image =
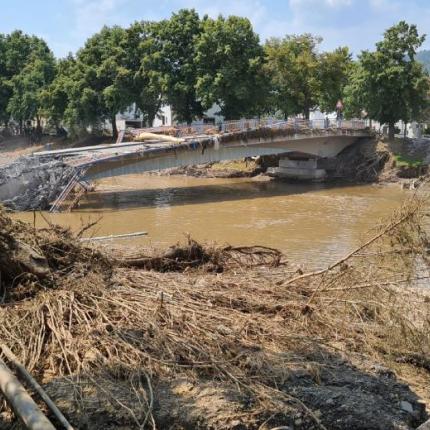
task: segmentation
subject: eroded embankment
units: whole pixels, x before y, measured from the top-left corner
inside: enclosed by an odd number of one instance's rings
[[[81,245],[77,236],[56,226],[40,230],[12,220],[0,212],[0,261],[2,300],[0,311],[0,338],[20,359],[42,384],[76,428],[136,428],[270,429],[282,425],[294,429],[414,429],[427,418],[423,400],[429,401],[427,388],[430,381],[430,313],[428,297],[411,287],[416,281],[427,282],[429,274],[429,239],[421,227],[425,210],[418,201],[412,201],[371,233],[363,245],[325,270],[311,273],[298,272],[275,250],[264,248],[206,247],[191,241],[183,247],[173,247],[164,253],[139,250],[126,254],[106,252]],[[11,411],[5,410],[0,416],[0,428],[16,425]]]
[[[66,165],[60,160],[43,160],[30,156],[20,158],[8,165],[0,168],[0,200],[4,206],[12,210],[22,211],[31,210],[44,210],[49,208],[50,204],[59,194],[63,188],[74,174],[74,169]]]
[[[341,182],[361,184],[366,183],[391,183],[396,182],[404,184],[404,188],[413,188],[420,185],[421,179],[428,175],[428,166],[430,159],[430,150],[429,141],[406,140],[401,142],[391,143],[382,138],[375,137],[367,139],[362,139],[359,143],[349,146],[336,157],[328,159],[322,159],[320,167],[326,169],[327,175],[323,182]],[[223,162],[169,169],[155,173],[162,176],[179,175],[197,177],[220,178],[252,177],[260,174],[264,175],[269,167],[277,167],[280,159],[286,154],[262,156],[251,159],[239,160],[232,162]],[[407,159],[415,159],[417,151],[422,161],[417,165],[397,162],[398,152],[407,154]],[[282,181],[290,179],[278,179]]]

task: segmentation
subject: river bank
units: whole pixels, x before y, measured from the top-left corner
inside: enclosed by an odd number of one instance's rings
[[[430,141],[426,140],[397,139],[391,142],[384,138],[372,138],[344,150],[331,162],[325,179],[318,182],[337,182],[361,184],[368,183],[388,184],[397,183],[407,189],[413,189],[419,186],[422,178],[428,174],[428,167],[430,163]],[[253,159],[241,160],[175,168],[150,174],[165,176],[172,176],[181,175],[200,178],[229,178],[252,177],[260,175],[266,176],[269,168],[277,167],[281,156],[263,156]]]
[[[118,252],[83,246],[75,235],[60,227],[37,230],[26,224],[12,222],[3,211],[0,216],[0,265],[2,273],[3,304],[0,308],[0,331],[2,339],[37,378],[76,428],[166,428],[269,429],[282,425],[294,429],[416,429],[427,417],[429,374],[428,357],[430,341],[428,295],[413,288],[414,279],[428,276],[428,238],[420,228],[423,214],[417,202],[410,203],[371,233],[361,245],[323,270],[312,272],[300,269],[275,250],[259,247],[202,246],[191,240],[183,247],[173,247],[166,251],[139,249]],[[9,411],[4,410],[0,417],[1,428],[8,428],[16,423]],[[414,270],[419,259],[421,269]]]
[[[320,160],[327,174],[320,182],[354,184],[373,183],[384,184],[397,182],[407,189],[414,189],[424,182],[428,171],[428,162],[430,158],[430,146],[426,140],[420,145],[413,141],[400,144],[400,148],[394,149],[394,143],[373,139],[367,139],[347,148],[334,158]],[[29,148],[20,148],[15,146],[3,153],[9,160],[9,164],[0,165],[0,199],[6,207],[15,211],[38,210],[47,210],[75,173],[73,168],[59,159],[39,159],[26,155]],[[278,165],[281,156],[264,156],[253,159],[240,160],[197,166],[189,166],[161,171],[146,175],[171,176],[187,176],[199,178],[250,178],[262,175],[263,178],[274,175],[269,172],[270,168]]]

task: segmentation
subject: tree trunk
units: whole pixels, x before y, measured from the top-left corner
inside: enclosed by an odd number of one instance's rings
[[[116,118],[114,114],[111,119],[112,131],[113,140],[116,141],[118,137],[118,131],[116,122]]]
[[[41,124],[41,120],[39,116],[36,116],[37,126],[36,125],[36,130],[41,133],[42,129]]]
[[[23,131],[23,122],[22,120],[23,119],[19,120],[19,134],[22,135]]]
[[[407,134],[407,124],[408,123],[404,122],[404,140],[406,140]]]
[[[395,136],[395,124],[393,123],[389,123],[388,125],[389,127],[388,132],[388,136],[389,140],[394,140]]]
[[[305,107],[304,110],[304,115],[306,120],[309,120],[310,116],[310,109],[309,107]]]

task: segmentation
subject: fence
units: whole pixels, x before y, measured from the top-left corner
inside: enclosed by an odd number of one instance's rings
[[[130,132],[136,136],[143,132],[156,133],[164,133],[179,137],[223,133],[229,133],[253,130],[258,128],[293,129],[299,130],[310,129],[343,129],[347,130],[354,129],[354,130],[367,128],[364,120],[331,120],[327,119],[307,120],[299,118],[293,118],[286,120],[281,120],[274,118],[268,118],[266,119],[244,119],[232,121],[226,121],[216,124],[202,124],[186,125],[164,126],[141,129],[131,129]]]

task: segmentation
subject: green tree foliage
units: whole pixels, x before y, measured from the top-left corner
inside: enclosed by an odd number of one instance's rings
[[[46,43],[38,37],[26,35],[20,31],[15,31],[9,35],[0,37],[0,119],[7,122],[11,116],[21,124],[26,120],[31,120],[35,118],[40,122],[42,103],[42,94],[44,90],[52,81],[55,75],[55,58]]]
[[[196,61],[198,69],[197,93],[205,109],[209,109],[215,103],[220,106],[222,115],[229,119],[237,119],[243,116],[259,113],[264,95],[265,81],[261,72],[263,61],[263,50],[260,44],[258,35],[254,32],[250,21],[246,18],[231,16],[227,19],[220,17],[216,20],[205,18],[202,24],[202,32],[196,47]]]
[[[6,65],[6,50],[7,52],[6,37],[0,33],[0,126],[2,123],[7,124],[9,118],[9,114],[7,111],[7,106],[12,93],[8,80],[8,71]]]
[[[331,112],[335,110],[337,101],[343,98],[344,89],[348,83],[349,78],[353,66],[352,57],[347,47],[339,47],[333,51],[320,54],[319,59],[318,72],[320,83],[320,90],[318,104],[321,111],[326,112]]]
[[[158,49],[156,36],[157,26],[155,23],[147,22],[137,22],[130,26],[126,31],[125,47],[127,60],[126,61],[127,68],[131,71],[130,89],[132,98],[143,117],[144,123],[151,125],[156,116],[159,111],[163,101],[163,84],[164,80],[162,59],[160,51]]]
[[[175,116],[177,121],[191,123],[194,118],[203,116],[203,107],[196,93],[197,73],[197,66],[195,61],[196,51],[196,45],[201,33],[201,23],[198,14],[193,10],[184,9],[173,15],[170,19],[158,22],[153,31],[156,47],[161,63],[161,68],[163,75],[163,88],[166,100],[172,107]]]
[[[321,39],[310,34],[295,35],[271,39],[262,46],[248,19],[239,17],[200,18],[195,11],[185,9],[160,22],[136,22],[126,29],[119,27],[105,27],[89,39],[76,55],[56,61],[44,40],[16,31],[8,35],[0,35],[0,123],[6,124],[12,118],[19,121],[49,119],[57,126],[64,124],[72,128],[84,129],[89,126],[96,127],[110,120],[116,138],[116,115],[134,105],[146,124],[150,126],[164,103],[171,105],[176,120],[189,123],[203,116],[204,110],[217,103],[224,118],[231,119],[280,111],[285,116],[301,114],[308,119],[311,110],[317,108],[329,112],[334,110],[336,103],[343,95],[347,114],[351,116],[361,115],[364,109],[372,119],[389,124],[391,132],[397,120],[409,121],[420,118],[428,112],[429,79],[415,53],[425,38],[418,35],[416,27],[402,22],[386,31],[383,41],[378,43],[375,52],[364,51],[354,63],[347,48],[341,47],[331,52],[320,53],[318,49]]]
[[[318,72],[319,60],[317,51],[317,47],[321,39],[309,34],[287,36],[283,39],[275,38],[268,40],[265,46],[266,62],[266,71],[271,80],[272,92],[272,101],[275,107],[286,116],[298,114],[303,114],[305,118],[309,118],[310,110],[315,108],[318,104],[321,85]]]
[[[274,107],[283,113],[285,117],[292,115],[303,114],[305,118],[309,118],[309,114],[312,109],[318,108],[325,112],[331,112],[335,110],[336,102],[341,99],[353,64],[348,48],[344,47],[338,48],[332,52],[319,53],[317,49],[322,39],[309,34],[287,36],[283,39],[273,38],[268,41],[265,46],[266,63],[265,67],[267,75],[271,82],[271,100]]]
[[[113,138],[116,139],[118,133],[116,125],[116,114],[125,110],[132,100],[130,92],[132,76],[130,70],[126,68],[126,33],[123,28],[116,26],[112,27],[105,27],[98,33],[88,39],[85,45],[77,54],[77,64],[76,77],[82,90],[78,103],[78,110],[84,111],[87,122],[95,125],[100,121],[109,120],[112,126]]]
[[[53,81],[55,74],[55,61],[52,53],[48,52],[43,56],[36,56],[23,68],[21,72],[13,77],[11,81],[12,95],[8,104],[8,110],[14,119],[21,121],[30,120],[36,118],[38,127],[40,127],[40,121],[42,113],[42,104],[43,90]]]
[[[389,136],[394,138],[394,125],[398,120],[402,120],[406,123],[415,119],[419,119],[420,114],[428,104],[427,97],[429,89],[429,79],[422,65],[416,61],[416,51],[422,44],[425,38],[419,35],[415,25],[410,25],[403,21],[384,32],[384,39],[376,45],[376,52],[363,51],[359,58],[359,63],[353,70],[350,79],[350,84],[345,88],[346,98],[345,102],[350,114],[356,114],[359,109],[364,109],[370,118],[389,125]]]
[[[76,61],[70,53],[69,56],[64,59],[59,60],[56,69],[56,76],[52,83],[42,92],[42,100],[43,112],[46,118],[49,118],[58,128],[63,121],[68,124],[73,126],[79,123],[79,112],[74,108],[77,108],[80,92]]]

